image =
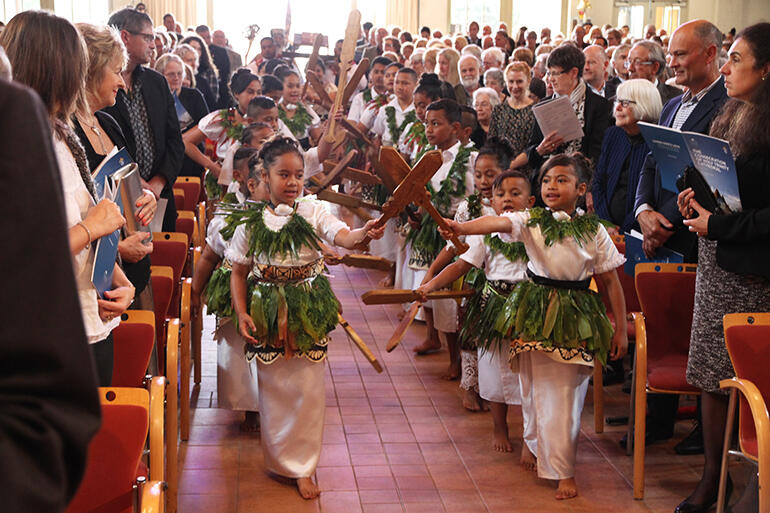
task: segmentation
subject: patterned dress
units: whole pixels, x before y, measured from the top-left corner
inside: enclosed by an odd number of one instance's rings
[[[511,145],[514,151],[514,155],[517,155],[523,151],[529,142],[536,121],[532,109],[532,105],[519,109],[515,109],[510,106],[507,101],[494,107],[492,112],[488,137],[495,136],[507,140]]]

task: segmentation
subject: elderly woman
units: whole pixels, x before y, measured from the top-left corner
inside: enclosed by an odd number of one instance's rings
[[[660,116],[662,105],[657,89],[652,82],[644,79],[634,79],[621,83],[617,90],[614,110],[615,118],[615,126],[608,129],[605,134],[599,159],[595,170],[592,189],[594,208],[598,216],[617,225],[621,234],[631,230],[636,224],[633,207],[640,174],[646,157],[650,150],[640,133],[639,121],[656,123]]]
[[[503,69],[505,62],[505,54],[500,48],[494,47],[490,47],[483,50],[481,55],[482,65],[484,70],[488,70],[494,68]]]
[[[510,143],[515,155],[521,153],[525,148],[532,135],[533,129],[536,123],[532,109],[533,102],[528,95],[530,82],[530,68],[525,62],[513,62],[504,69],[509,96],[506,101],[493,108],[490,121],[489,135],[504,139]]]
[[[425,53],[425,48],[417,48],[411,55],[409,59],[408,67],[414,69],[419,78],[425,71],[423,60]]]
[[[497,91],[489,87],[482,87],[473,92],[473,106],[476,111],[478,124],[477,129],[471,134],[471,138],[479,149],[482,147],[488,136],[490,127],[492,110],[500,103],[500,98]]]
[[[219,74],[208,47],[201,37],[195,35],[189,35],[182,40],[182,43],[190,46],[196,51],[199,61],[196,71],[196,79],[197,87],[203,95],[208,105],[209,109],[214,109],[218,104],[221,95],[228,92],[219,90]]]
[[[711,213],[698,204],[691,189],[684,190],[678,197],[678,206],[690,230],[698,234],[698,263],[693,316],[686,381],[702,390],[701,405],[705,462],[702,477],[695,489],[675,510],[679,513],[706,512],[716,500],[723,440],[728,408],[728,397],[718,383],[735,375],[723,338],[723,315],[735,312],[770,312],[770,238],[768,232],[770,213],[770,126],[767,122],[770,115],[770,23],[759,23],[748,27],[738,34],[730,49],[728,61],[721,68],[729,99],[711,125],[710,135],[727,140],[734,154],[742,211],[728,215]],[[745,494],[732,508],[732,512],[741,513],[758,510],[755,472]]]
[[[511,163],[514,169],[528,164],[533,169],[539,169],[542,163],[553,154],[563,153],[580,152],[594,162],[598,160],[604,135],[611,122],[611,105],[607,100],[591,91],[582,79],[585,57],[582,51],[572,44],[563,44],[549,54],[546,65],[548,70],[546,77],[553,89],[553,98],[567,97],[583,129],[583,138],[565,142],[556,131],[544,135],[537,124],[534,127],[531,138],[526,149]]]
[[[504,91],[505,87],[505,78],[502,71],[498,68],[490,68],[485,71],[483,75],[483,80],[484,86],[494,89],[497,93],[501,103],[505,99],[505,95]]]
[[[196,89],[183,86],[185,71],[185,64],[179,55],[173,54],[164,54],[156,63],[155,70],[162,74],[167,81],[174,99],[177,116],[182,134],[194,127],[210,112],[201,92]],[[202,179],[204,169],[186,154],[179,176],[196,176]]]
[[[5,48],[13,70],[15,80],[36,90],[48,110],[53,134],[53,144],[59,166],[74,271],[85,329],[95,363],[100,386],[111,385],[113,356],[112,331],[120,321],[120,316],[133,301],[134,287],[116,263],[113,269],[112,290],[107,290],[101,300],[91,279],[96,243],[98,239],[119,229],[125,222],[118,206],[110,200],[100,200],[96,196],[86,154],[69,122],[79,102],[83,102],[85,95],[83,88],[88,70],[88,56],[85,44],[76,29],[69,21],[44,11],[25,11],[12,18],[0,37],[0,45]],[[109,86],[98,92],[114,102],[124,58],[120,51],[104,83]],[[81,116],[88,119],[92,116],[90,112],[81,112]],[[144,222],[150,214],[145,212],[139,216]],[[41,318],[41,322],[55,322],[56,319]],[[105,152],[109,151],[108,141],[104,138]],[[101,129],[94,123],[93,127],[101,134]]]

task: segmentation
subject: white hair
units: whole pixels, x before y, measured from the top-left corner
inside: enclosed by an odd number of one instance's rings
[[[458,73],[459,73],[461,65],[464,60],[472,59],[476,64],[478,67],[480,71],[481,67],[481,61],[475,55],[471,54],[464,54],[458,59],[457,64]]]
[[[502,67],[505,61],[505,56],[503,52],[500,48],[496,47],[491,47],[483,50],[481,58],[483,62],[484,57],[491,54],[499,64],[497,67],[499,68]]]
[[[635,118],[639,121],[651,122],[658,123],[662,109],[662,103],[660,95],[654,84],[648,80],[644,79],[629,79],[619,85],[616,92],[616,100],[631,100],[637,102],[631,105]]]
[[[461,55],[471,54],[475,56],[477,59],[481,60],[482,50],[478,45],[472,44],[468,44],[462,48]]]
[[[473,92],[473,101],[475,105],[480,95],[486,95],[493,109],[497,105],[501,103],[501,101],[497,91],[489,87],[482,87]]]

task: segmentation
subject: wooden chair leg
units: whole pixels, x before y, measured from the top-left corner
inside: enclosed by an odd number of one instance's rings
[[[190,422],[190,384],[191,362],[191,327],[190,304],[191,282],[191,278],[186,278],[182,284],[181,307],[182,316],[181,323],[180,352],[180,440],[185,441],[189,440]]]
[[[626,446],[626,455],[631,457],[633,450],[633,443],[635,416],[635,405],[636,383],[636,361],[634,357],[632,364],[632,376],[631,391],[629,401],[629,416],[627,425]]]
[[[202,332],[202,316],[199,311],[192,322],[192,355],[194,363],[194,384],[201,384],[202,374],[202,350],[201,346]]]
[[[633,489],[634,499],[643,499],[644,495],[644,471],[646,424],[646,387],[644,381],[637,376],[637,389],[635,394],[634,444],[633,450],[634,454],[633,473]]]
[[[167,468],[166,473],[168,486],[167,493],[167,513],[176,513],[177,509],[178,477],[178,376],[178,353],[179,319],[173,319],[168,323],[167,330],[167,378],[168,382],[166,392],[166,458]]]
[[[595,428],[595,433],[603,433],[604,429],[604,405],[603,382],[603,368],[598,362],[594,362],[593,381],[594,420]]]

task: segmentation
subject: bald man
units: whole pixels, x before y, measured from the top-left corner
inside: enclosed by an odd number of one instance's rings
[[[227,53],[230,63],[230,68],[233,73],[244,64],[241,55],[231,48],[225,34],[222,30],[215,30],[212,35],[212,41],[214,45],[224,48]]]
[[[609,61],[603,48],[598,45],[593,45],[586,47],[583,51],[585,58],[585,63],[583,73],[583,78],[586,83],[593,92],[605,98],[609,98],[614,97],[617,84],[607,82]]]

